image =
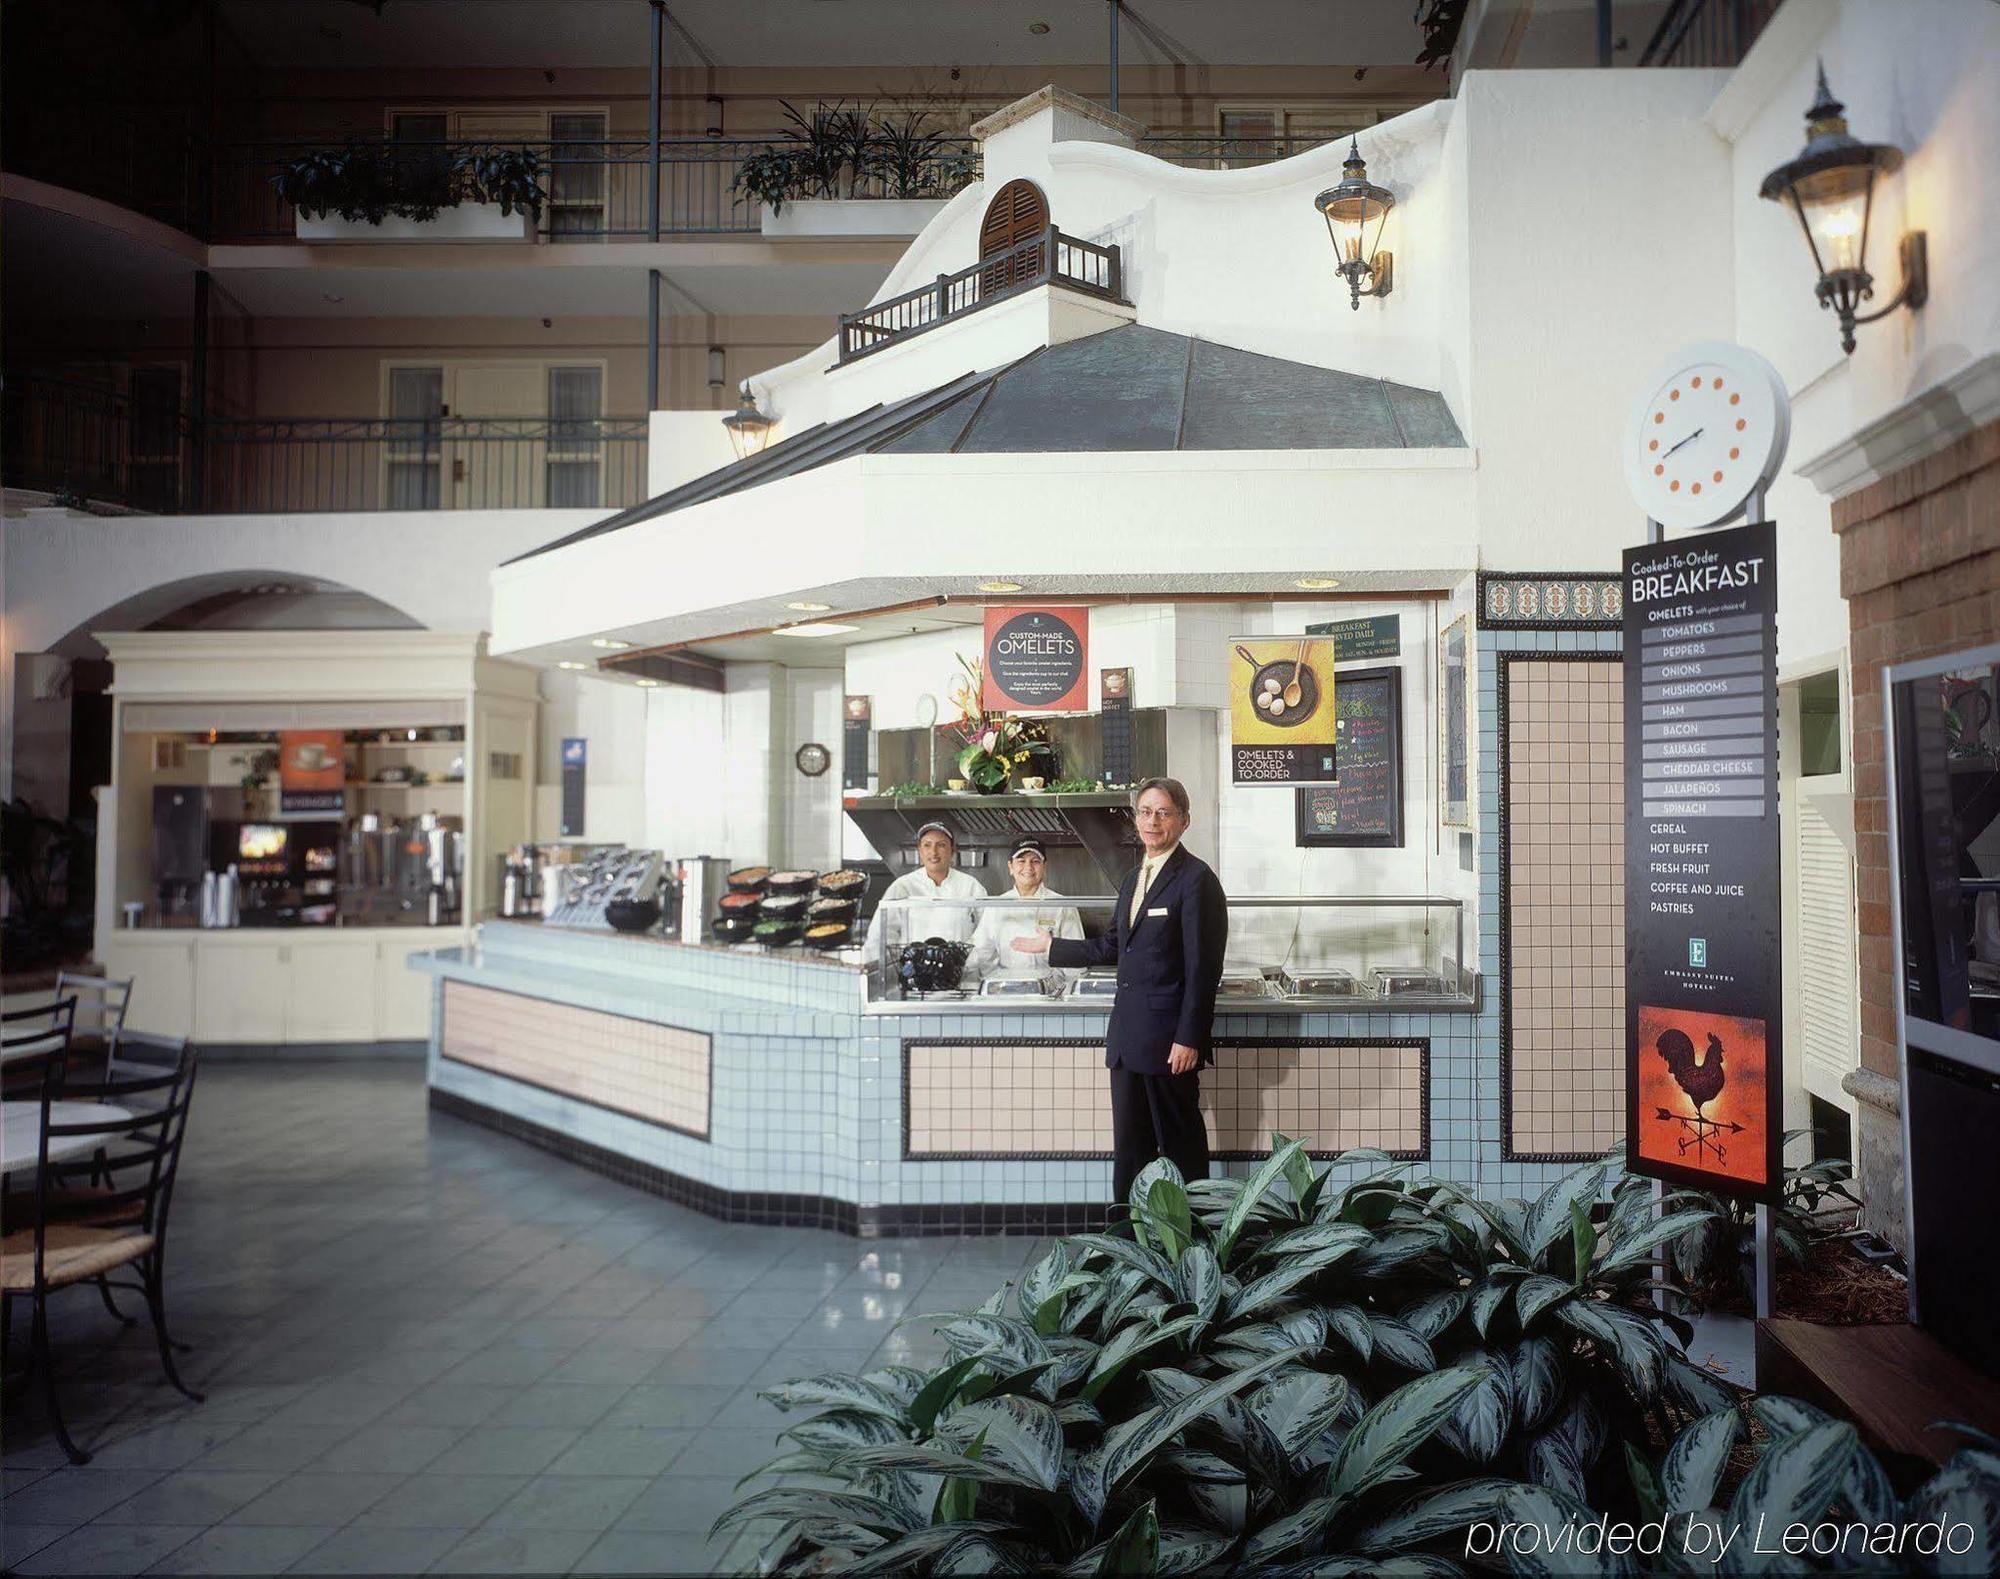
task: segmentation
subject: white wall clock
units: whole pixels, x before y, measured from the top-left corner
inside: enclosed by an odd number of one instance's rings
[[[1667,527],[1684,530],[1723,525],[1741,513],[1753,494],[1772,483],[1788,447],[1790,404],[1779,374],[1761,355],[1729,342],[1691,344],[1666,360],[1645,387],[1628,420],[1623,455],[1629,490],[1645,515]]]

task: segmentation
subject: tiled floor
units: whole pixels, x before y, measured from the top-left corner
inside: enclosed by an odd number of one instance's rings
[[[1029,1239],[858,1241],[827,1232],[721,1225],[426,1108],[420,1065],[410,1060],[216,1061],[200,1074],[170,1238],[167,1309],[177,1337],[196,1346],[180,1365],[208,1402],[194,1406],[164,1384],[147,1327],[121,1332],[88,1289],[64,1294],[51,1306],[67,1421],[93,1461],[72,1469],[46,1430],[37,1387],[9,1386],[4,1423],[6,1570],[23,1573],[356,1573],[723,1572],[751,1560],[749,1542],[707,1544],[706,1531],[742,1474],[773,1456],[780,1417],[755,1390],[792,1375],[934,1358],[928,1328],[893,1325],[912,1311],[971,1308],[1040,1249]]]

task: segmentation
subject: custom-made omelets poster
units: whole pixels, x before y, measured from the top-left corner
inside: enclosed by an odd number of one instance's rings
[[[1231,775],[1234,785],[1286,787],[1337,782],[1335,747],[1337,724],[1334,702],[1334,641],[1324,636],[1231,637],[1227,651],[1231,726]]]

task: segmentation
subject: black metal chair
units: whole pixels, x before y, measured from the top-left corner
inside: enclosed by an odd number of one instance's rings
[[[34,1071],[34,1083],[39,1088],[52,1070],[59,1082],[63,1077],[73,1039],[78,1000],[73,993],[40,1005],[0,1012],[0,1079],[10,1085],[20,1082],[28,1071]]]
[[[110,1306],[107,1285],[134,1290],[146,1300],[166,1380],[196,1403],[204,1396],[185,1385],[176,1370],[164,1312],[164,1265],[167,1225],[198,1061],[192,1047],[170,1043],[172,1063],[150,1066],[134,1061],[141,1048],[131,1039],[121,1045],[121,1078],[90,1084],[68,1084],[45,1075],[42,1088],[39,1147],[33,1195],[33,1222],[0,1237],[0,1333],[11,1326],[11,1304],[18,1298],[32,1301],[33,1364],[42,1372],[51,1426],[70,1461],[82,1465],[91,1457],[71,1439],[61,1417],[47,1321],[48,1297],[64,1288],[96,1284]],[[138,1281],[108,1285],[109,1274],[130,1268]],[[96,1104],[101,1112],[92,1113],[59,1104]]]

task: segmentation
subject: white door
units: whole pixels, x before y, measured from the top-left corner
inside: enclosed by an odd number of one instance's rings
[[[548,413],[545,364],[530,362],[479,362],[448,363],[445,368],[450,416],[444,448],[447,508],[537,508],[544,503],[545,444],[541,426]]]

